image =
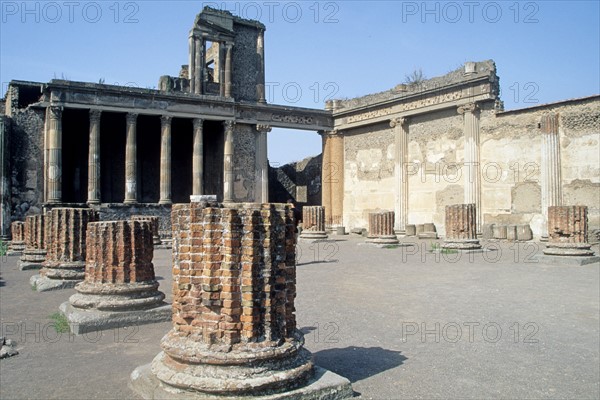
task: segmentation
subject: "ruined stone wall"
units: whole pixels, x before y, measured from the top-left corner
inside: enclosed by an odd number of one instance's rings
[[[257,45],[258,31],[255,27],[234,23],[234,29],[236,33],[235,40],[235,44],[232,50],[232,94],[236,101],[257,101],[256,85],[259,77],[259,57],[257,53]]]
[[[235,124],[234,141],[234,200],[237,202],[254,202],[255,185],[257,184],[255,177],[255,158],[256,150],[255,129],[252,125]]]
[[[300,205],[321,205],[321,186],[322,155],[318,155],[314,157],[308,157],[300,161],[286,164],[282,166],[269,167],[269,201],[274,202],[285,203],[289,198],[293,199]]]

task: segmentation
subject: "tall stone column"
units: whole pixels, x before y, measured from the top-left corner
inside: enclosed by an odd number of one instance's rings
[[[322,205],[325,209],[325,223],[326,227],[331,227],[331,212],[332,208],[331,199],[332,178],[331,151],[330,152],[331,145],[327,131],[318,131],[322,139],[322,165],[321,169],[322,175],[321,179]]]
[[[10,240],[11,209],[10,160],[10,144],[8,126],[9,121],[7,117],[0,115],[0,241],[6,242]]]
[[[200,118],[195,118],[193,121],[193,167],[192,175],[193,179],[192,192],[193,195],[204,195],[204,181],[203,183],[204,175],[204,160],[203,153],[204,155],[203,140],[203,124],[204,120]]]
[[[269,195],[268,190],[269,186],[268,167],[267,135],[267,133],[271,131],[271,127],[267,125],[256,125],[256,131],[257,129],[255,144],[256,149],[255,156],[255,202],[267,203]]]
[[[266,104],[265,85],[265,65],[264,42],[264,30],[260,29],[258,33],[257,43],[258,67],[259,74],[258,78],[257,89],[257,98],[259,103]]]
[[[172,204],[171,193],[171,128],[172,116],[161,116],[161,134],[160,183],[160,195],[159,204]]]
[[[200,94],[204,93],[203,87],[204,55],[204,41],[200,38],[195,38],[195,52],[194,56],[195,58],[194,81],[195,94]]]
[[[480,153],[479,106],[475,103],[470,103],[458,107],[458,112],[464,115],[464,136],[465,142],[464,146],[465,150],[464,157],[465,172],[464,179],[464,202],[467,204],[475,204],[476,209],[478,210],[476,224],[477,235],[481,232],[482,221],[481,194]]]
[[[190,88],[190,93],[195,93],[196,84],[195,80],[196,64],[196,49],[195,45],[196,45],[194,36],[192,31],[189,37],[189,57],[188,76]]]
[[[61,312],[66,316],[73,333],[80,334],[88,332],[170,320],[172,312],[170,305],[163,302],[165,295],[157,289],[159,285],[155,278],[153,263],[153,250],[152,227],[150,221],[104,221],[91,223],[87,225],[85,275],[84,281],[75,286],[76,293],[60,306]]]
[[[446,236],[442,247],[445,248],[463,250],[471,250],[481,248],[476,232],[476,216],[477,212],[475,204],[459,204],[455,205],[447,205],[445,209],[445,222]]]
[[[225,69],[225,97],[231,97],[232,77],[232,43],[225,43],[226,50]]]
[[[48,138],[48,161],[47,170],[45,174],[46,181],[46,185],[48,189],[48,195],[47,202],[56,204],[62,202],[62,117],[63,107],[51,105],[48,109],[48,117],[46,121]]]
[[[327,234],[325,228],[325,210],[323,206],[304,206],[302,210],[302,231],[299,237],[301,239],[315,240],[320,239],[327,239]]]
[[[44,222],[50,226],[46,248],[47,252],[45,261],[39,275],[33,276],[30,281],[31,285],[38,291],[46,291],[73,287],[84,278],[86,250],[86,231],[88,223],[98,221],[98,213],[92,209],[72,208],[54,208],[47,214],[50,218]]]
[[[542,137],[541,172],[541,197],[542,213],[547,230],[552,228],[547,224],[549,207],[562,205],[561,166],[560,151],[559,128],[559,115],[555,113],[549,113],[542,116],[540,125]],[[547,236],[543,233],[542,238],[547,239]]]
[[[125,198],[124,203],[128,204],[137,203],[137,125],[137,120],[138,114],[134,113],[128,113],[126,117],[127,128],[126,135],[125,168]]]
[[[406,232],[406,225],[408,221],[408,178],[406,168],[408,160],[408,145],[409,123],[408,118],[402,117],[390,120],[390,127],[394,128],[395,148],[395,199],[394,206],[395,218],[394,229],[397,235],[405,236]]]
[[[340,131],[333,131],[330,137],[331,143],[330,155],[331,159],[331,166],[333,167],[331,179],[331,211],[332,226],[339,227],[343,226],[343,211],[344,189],[344,138]]]
[[[233,135],[235,123],[234,121],[224,121],[224,128],[225,141],[224,146],[224,185],[223,202],[230,203],[234,201],[234,162],[233,158],[234,154],[234,139]]]
[[[93,108],[89,113],[89,141],[88,164],[88,197],[87,202],[90,204],[99,204],[101,201],[101,156],[100,133],[100,127],[101,111]]]

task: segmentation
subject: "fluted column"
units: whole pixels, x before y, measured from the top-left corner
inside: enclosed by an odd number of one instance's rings
[[[160,195],[159,204],[172,204],[171,195],[171,128],[172,116],[161,116],[161,137],[160,180]]]
[[[380,212],[369,213],[369,233],[367,241],[378,244],[394,244],[399,242],[394,232],[395,215],[394,211],[380,211]]]
[[[588,237],[588,206],[550,206],[548,209],[548,231],[549,241],[546,248],[543,251],[545,255],[560,256],[593,256],[594,254],[589,243],[587,243]]]
[[[203,94],[203,81],[204,59],[204,44],[203,40],[199,38],[194,38],[195,46],[195,50],[194,54],[195,60],[194,82],[195,94]]]
[[[325,223],[327,227],[331,227],[331,179],[332,169],[330,151],[331,144],[329,140],[327,131],[318,131],[322,139],[322,165],[321,170],[322,174],[321,181],[322,185],[321,188],[322,202],[321,200],[322,205],[325,209]]]
[[[63,107],[57,106],[50,106],[49,109],[47,122],[48,142],[48,163],[47,170],[45,175],[46,179],[46,185],[48,188],[48,194],[47,203],[60,203],[62,200],[62,117]]]
[[[318,239],[327,239],[327,234],[325,228],[325,210],[323,206],[304,206],[302,210],[302,230],[299,237],[301,239],[317,240]]]
[[[333,131],[330,140],[332,141],[331,146],[331,163],[335,170],[335,174],[332,176],[331,191],[332,225],[338,227],[343,225],[343,211],[344,189],[344,139],[340,131]]]
[[[225,97],[231,97],[232,77],[232,44],[227,43],[225,44],[226,48],[225,71]]]
[[[203,175],[203,159],[203,124],[204,120],[199,118],[193,119],[193,169],[192,173],[193,177],[193,195],[204,195]]]
[[[256,184],[255,191],[255,202],[268,203],[268,189],[269,185],[268,170],[267,139],[267,133],[271,131],[271,127],[267,125],[257,125],[256,128],[257,131],[255,145],[256,149],[255,156],[255,180]]]
[[[390,120],[390,126],[394,128],[395,148],[395,200],[394,204],[395,218],[394,229],[397,234],[401,235],[405,235],[408,216],[408,182],[406,168],[408,157],[408,141],[409,127],[407,118],[402,117]]]
[[[91,204],[99,204],[101,200],[101,186],[100,182],[101,176],[100,122],[101,116],[101,111],[93,108],[89,113],[89,141],[88,164],[88,197],[87,202]]]
[[[547,224],[549,207],[562,205],[561,168],[560,152],[559,129],[559,116],[555,113],[550,113],[542,116],[540,125],[542,137],[541,172],[541,196],[542,214],[547,228],[544,231],[543,238],[547,237],[545,233],[549,227]]]
[[[134,113],[128,113],[126,117],[127,128],[126,139],[125,166],[125,198],[124,203],[129,204],[137,202],[137,141],[136,137],[137,125],[137,118],[138,114]]]
[[[196,84],[195,80],[196,62],[196,57],[195,53],[196,51],[195,42],[195,38],[193,37],[193,33],[190,33],[189,40],[189,57],[188,76],[190,88],[190,93],[195,93]]]
[[[259,62],[258,71],[259,73],[257,87],[257,98],[259,103],[266,103],[265,88],[265,65],[264,42],[264,30],[260,29],[258,33],[257,44],[258,64]]]
[[[225,139],[224,148],[224,187],[223,202],[234,202],[234,173],[233,169],[234,163],[233,159],[234,151],[233,134],[235,122],[233,121],[224,121],[224,128]]]
[[[464,137],[465,141],[464,160],[465,169],[464,196],[464,202],[467,204],[475,204],[476,209],[478,210],[477,214],[476,227],[477,233],[481,232],[482,219],[481,196],[480,156],[479,154],[480,144],[479,121],[479,106],[475,103],[471,103],[458,107],[458,112],[464,115]]]
[[[456,205],[447,205],[445,208],[445,226],[446,234],[444,243],[442,247],[446,248],[464,250],[472,250],[482,248],[476,234],[476,217],[477,211],[474,204],[458,204]]]

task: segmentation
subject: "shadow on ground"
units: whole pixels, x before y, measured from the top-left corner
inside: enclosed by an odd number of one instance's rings
[[[332,371],[348,379],[353,383],[365,379],[403,364],[407,357],[403,356],[400,351],[389,350],[378,347],[348,347],[344,348],[336,348],[319,351],[314,354],[314,361],[319,366]]]

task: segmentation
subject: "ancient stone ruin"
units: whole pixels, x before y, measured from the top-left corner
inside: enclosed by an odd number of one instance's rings
[[[25,241],[24,222],[20,221],[16,221],[11,224],[11,229],[12,239],[9,245],[8,251],[8,255],[21,255],[26,246]]]
[[[25,223],[25,237],[26,247],[21,257],[19,265],[20,270],[40,269],[45,258],[46,254],[45,243],[45,219],[44,215],[35,215],[31,216],[27,216]]]
[[[321,206],[304,206],[302,212],[302,231],[299,236],[300,239],[311,240],[327,239],[328,236],[325,230],[325,208]]]
[[[445,227],[446,225],[446,236],[442,247],[449,249],[468,250],[481,249],[480,241],[477,239],[476,226],[476,208],[475,204],[458,204],[456,205],[450,205],[446,206]]]
[[[133,215],[131,218],[132,221],[146,221],[150,222],[152,228],[152,232],[153,244],[155,246],[161,245],[161,240],[159,234],[159,217],[155,216],[139,215]]]
[[[37,291],[44,291],[74,287],[79,282],[83,280],[85,275],[86,237],[87,224],[98,220],[98,213],[92,209],[74,208],[54,208],[48,213],[49,219],[45,222],[48,226],[47,251],[46,259],[39,275],[34,275],[29,282]]]
[[[251,203],[223,204],[194,203],[173,206],[172,219],[174,236],[173,259],[173,328],[161,341],[162,350],[150,365],[137,368],[132,375],[133,389],[144,398],[188,398],[192,396],[257,396],[278,393],[312,394],[315,398],[326,393],[330,399],[352,397],[352,392],[349,381],[313,366],[310,353],[303,347],[303,334],[297,330],[294,304],[296,293],[295,247],[293,213],[290,207],[282,204],[255,204]]]
[[[164,302],[165,295],[157,289],[159,285],[155,278],[153,263],[153,240],[154,228],[151,220],[135,220],[131,221],[114,221],[92,222],[87,225],[85,276],[85,280],[74,287],[78,293],[71,296],[68,301],[59,306],[61,311],[67,318],[72,332],[78,334],[93,331],[154,322],[167,321],[171,319],[171,307]]]
[[[395,215],[394,211],[382,211],[378,212],[369,213],[369,231],[367,241],[368,242],[376,244],[396,244],[399,242],[394,231],[394,221]]]

